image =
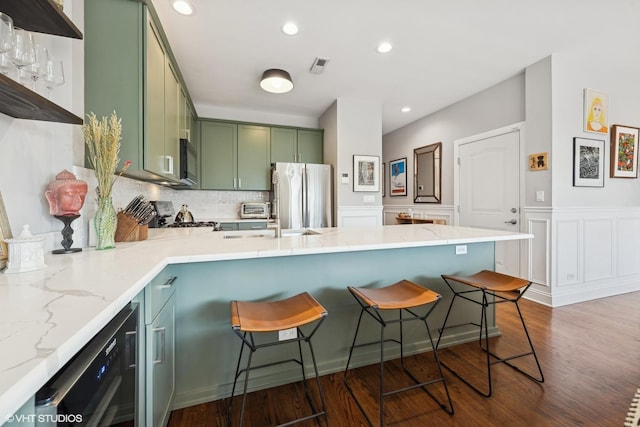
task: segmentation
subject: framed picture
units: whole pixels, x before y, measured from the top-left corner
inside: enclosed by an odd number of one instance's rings
[[[619,125],[613,125],[611,135],[611,157],[610,178],[637,178],[638,174],[638,155],[637,157],[638,145],[639,129],[635,127],[631,127]]]
[[[386,165],[383,161],[381,169],[381,177],[382,193],[382,197],[385,197],[386,195]]]
[[[390,196],[407,196],[407,178],[406,167],[407,161],[406,157],[400,159],[389,162],[390,192]]]
[[[8,258],[8,247],[4,239],[9,239],[13,237],[10,227],[1,192],[0,193],[0,268],[4,267]]]
[[[354,155],[353,160],[354,192],[376,192],[380,191],[380,162],[378,156],[372,156]]]
[[[604,187],[604,140],[600,140],[574,137],[573,141],[574,145],[573,185],[576,187]]]
[[[591,89],[584,89],[584,131],[589,132],[603,134],[608,134],[609,130],[608,125],[609,99],[607,93]]]

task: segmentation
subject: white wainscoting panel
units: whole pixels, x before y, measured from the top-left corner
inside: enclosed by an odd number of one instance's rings
[[[556,232],[552,239],[555,249],[556,282],[558,286],[564,286],[579,283],[579,273],[581,266],[581,248],[582,242],[579,242],[580,232],[580,222],[576,219],[571,220],[562,220],[556,221],[554,228]]]
[[[619,217],[618,224],[616,231],[617,241],[617,257],[616,267],[618,272],[618,276],[623,276],[636,274],[640,274],[640,217]]]
[[[337,213],[337,227],[364,226],[378,226],[383,225],[382,218],[383,206],[338,206]]]
[[[527,241],[528,245],[528,269],[529,273],[528,278],[535,283],[546,287],[550,287],[550,267],[549,263],[550,245],[550,227],[551,221],[548,219],[532,218],[528,218],[528,228],[527,232],[534,235],[535,237]]]
[[[585,218],[583,221],[584,262],[584,275],[583,280],[586,282],[610,278],[614,276],[613,265],[613,261],[617,251],[613,243],[615,218],[610,217],[608,218]]]

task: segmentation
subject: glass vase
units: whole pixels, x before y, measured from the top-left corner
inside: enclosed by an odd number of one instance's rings
[[[115,234],[117,226],[117,213],[113,205],[111,197],[98,198],[98,205],[94,219],[96,235],[96,249],[100,250],[114,248],[115,246]]]

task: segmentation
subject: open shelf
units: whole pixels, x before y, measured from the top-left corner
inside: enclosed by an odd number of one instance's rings
[[[83,122],[81,118],[66,110],[44,97],[6,76],[0,73],[0,112],[15,118],[56,122],[74,124],[82,124]]]
[[[58,8],[52,0],[2,0],[0,3],[0,11],[12,17],[15,26],[31,31],[79,39],[83,38],[81,31],[76,27],[63,11]]]

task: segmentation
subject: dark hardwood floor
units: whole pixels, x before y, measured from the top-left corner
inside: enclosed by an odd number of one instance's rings
[[[622,426],[631,400],[640,384],[640,292],[626,294],[553,309],[525,300],[521,300],[521,308],[543,369],[545,383],[537,384],[503,364],[495,365],[493,396],[485,399],[448,372],[444,371],[455,410],[455,415],[447,415],[420,388],[386,399],[385,423],[389,426],[570,426]],[[294,418],[307,409],[305,400],[297,398],[302,394],[300,383],[249,394],[246,426],[268,426]],[[366,426],[366,422],[342,382],[342,373],[321,376],[331,426],[338,427]],[[169,427],[226,426],[226,399],[174,411],[169,421]],[[520,337],[519,328],[512,304],[499,304],[498,324],[504,334],[492,340],[498,350],[509,351],[522,343],[512,337]],[[376,386],[376,368],[364,367],[353,372],[351,384],[359,395],[373,420],[377,420],[377,407],[374,400],[367,397]],[[483,362],[476,343],[439,350],[442,360],[464,360],[468,364]],[[407,364],[418,373],[431,361],[431,352],[408,358]],[[394,362],[387,373],[389,387],[404,376],[397,374],[398,364]],[[313,426],[315,422],[304,422],[301,426]],[[434,393],[441,394],[441,390],[434,387]]]

